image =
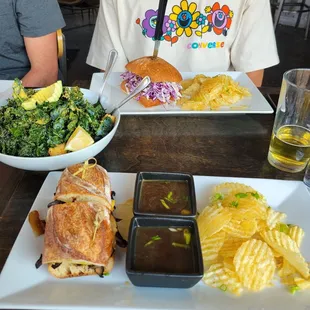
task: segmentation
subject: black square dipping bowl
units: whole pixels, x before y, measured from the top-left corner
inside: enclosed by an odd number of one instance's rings
[[[203,263],[197,224],[195,219],[170,218],[156,217],[137,217],[132,219],[130,228],[126,260],[126,272],[133,285],[147,287],[186,288],[191,288],[201,280],[203,276]]]
[[[149,172],[141,172],[137,174],[135,187],[134,202],[134,216],[157,216],[171,217],[194,218],[197,212],[196,205],[196,199],[194,183],[194,180],[191,174],[173,173]]]

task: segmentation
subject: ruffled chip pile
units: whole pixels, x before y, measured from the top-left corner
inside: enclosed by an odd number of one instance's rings
[[[310,288],[309,267],[301,253],[300,248],[305,232],[299,226],[283,223],[286,219],[286,214],[274,210],[268,205],[264,196],[249,186],[237,183],[225,183],[214,187],[209,205],[202,212],[197,219],[199,230],[204,263],[205,272],[203,280],[205,284],[240,296],[244,290],[255,292],[260,291],[267,287],[273,286],[273,281],[278,277],[284,285],[288,287],[291,293]]]

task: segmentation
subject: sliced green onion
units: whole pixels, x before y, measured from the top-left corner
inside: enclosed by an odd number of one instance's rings
[[[190,246],[186,244],[182,244],[174,242],[173,241],[172,246],[181,248],[188,249],[190,248]]]
[[[177,203],[177,200],[172,197],[173,196],[173,192],[169,192],[167,196],[163,198],[165,199],[163,200],[165,200],[173,204]]]
[[[222,200],[223,200],[224,197],[223,194],[219,193],[216,193],[213,197],[213,201]]]
[[[153,244],[154,240],[155,241],[161,240],[161,237],[157,235],[155,236],[153,236],[150,241],[149,241],[143,246],[146,247],[150,245]]]
[[[232,201],[231,203],[231,207],[237,208],[239,204],[238,201]]]
[[[156,241],[161,240],[161,237],[158,235],[154,236],[151,238],[151,240]]]
[[[186,245],[189,245],[191,241],[191,233],[188,229],[184,229],[183,233],[184,237],[184,238]]]
[[[164,199],[160,199],[161,204],[167,209],[171,209],[170,208],[167,204]]]
[[[239,193],[235,194],[235,197],[238,198],[244,198],[248,197],[248,194],[246,193]]]
[[[279,227],[279,231],[284,233],[287,234],[289,233],[289,229],[288,225],[284,224],[285,223],[280,223]]]
[[[223,284],[219,287],[221,291],[222,290],[224,292],[228,291],[227,290],[227,286],[224,284]]]
[[[296,285],[292,286],[289,288],[290,293],[294,295],[296,292],[300,290],[300,288]]]
[[[251,194],[254,198],[259,199],[261,198],[259,194],[257,192],[253,193],[253,191]]]
[[[151,240],[145,244],[144,247],[146,247],[150,245],[155,241]]]

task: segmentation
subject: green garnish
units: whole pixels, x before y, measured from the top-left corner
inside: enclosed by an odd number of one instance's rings
[[[225,199],[224,198],[223,194],[219,193],[216,193],[213,197],[213,201],[221,200]]]
[[[189,245],[191,241],[191,233],[188,229],[184,229],[183,233],[184,237],[184,238],[186,245]]]
[[[105,276],[109,276],[111,274],[108,272],[102,274]]]
[[[231,207],[237,208],[239,204],[238,201],[232,201],[230,205],[231,205]]]
[[[167,204],[164,199],[160,199],[161,204],[167,209],[171,209],[170,208]]]
[[[146,247],[152,244],[154,242],[151,240],[145,244],[144,247]]]
[[[161,240],[161,237],[158,235],[154,236],[153,236],[150,241],[149,241],[143,246],[146,247],[150,245],[155,241]]]
[[[161,237],[158,235],[154,236],[151,238],[151,240],[156,241],[161,240]]]
[[[172,246],[182,248],[189,249],[190,247],[190,246],[186,244],[182,244],[174,242],[173,241]]]
[[[163,198],[165,199],[163,200],[165,200],[173,204],[177,203],[177,200],[172,197],[173,196],[173,192],[169,192],[167,196]]]
[[[253,191],[251,194],[254,198],[259,199],[261,198],[259,194],[257,192],[253,193]]]
[[[227,286],[224,284],[223,284],[218,288],[224,292],[228,291],[227,290]]]
[[[238,198],[244,198],[248,197],[248,194],[246,193],[239,193],[235,194],[235,197]]]
[[[290,293],[294,295],[296,292],[300,290],[300,288],[296,285],[292,286],[289,288]]]
[[[280,223],[279,227],[279,231],[284,233],[287,234],[289,233],[289,229],[288,225],[284,224],[285,223]]]
[[[269,205],[267,209],[271,209],[271,205],[270,207]]]

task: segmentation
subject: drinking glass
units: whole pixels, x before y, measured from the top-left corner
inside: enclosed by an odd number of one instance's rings
[[[293,173],[302,171],[306,166],[310,157],[310,69],[294,69],[284,73],[279,100],[269,149],[268,158],[269,163],[276,168],[284,171]]]

